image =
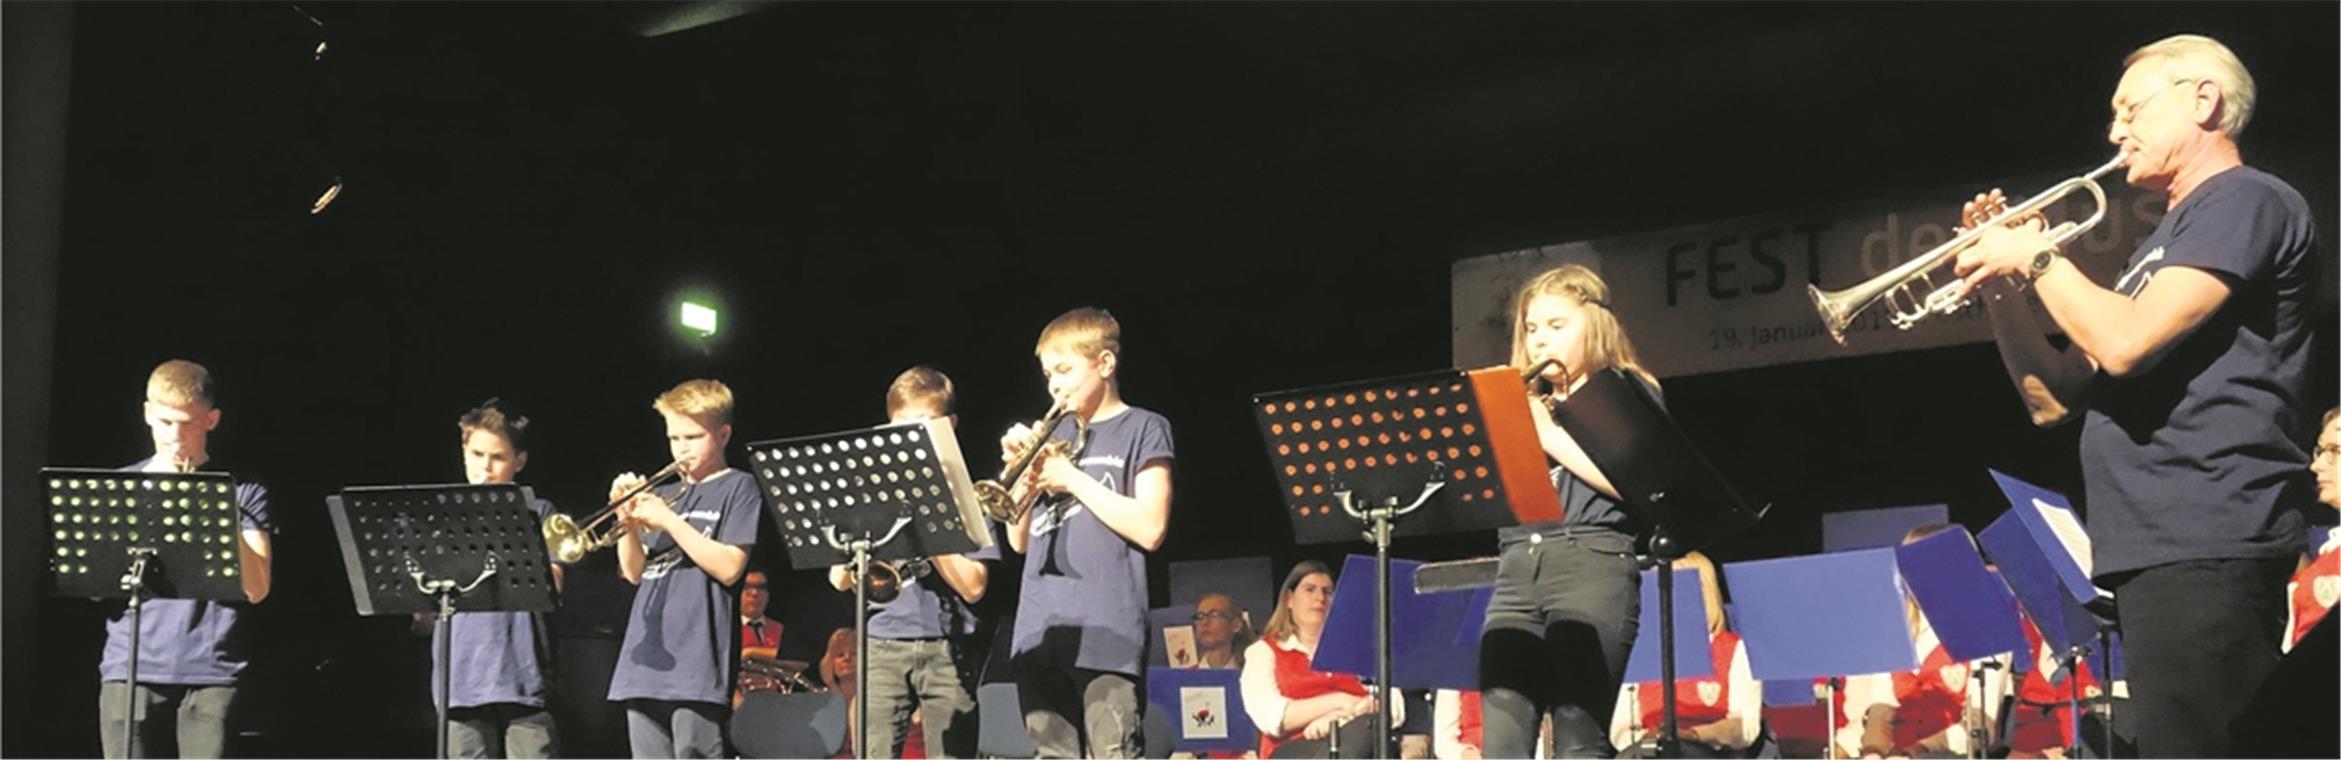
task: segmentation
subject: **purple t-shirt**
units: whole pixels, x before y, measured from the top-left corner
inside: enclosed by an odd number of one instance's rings
[[[976,621],[969,606],[938,572],[931,571],[914,582],[904,584],[900,595],[893,601],[879,607],[868,623],[869,634],[874,638],[896,640],[934,638],[975,633]],[[999,542],[995,539],[992,545],[963,555],[968,559],[989,563],[1000,559]]]
[[[2102,373],[2095,379],[2080,443],[2086,498],[2086,525],[2093,538],[2094,572],[2100,576],[2186,560],[2286,556],[2300,550],[2304,513],[2314,494],[2299,434],[2317,419],[2306,407],[2317,232],[2303,197],[2279,178],[2249,167],[2237,167],[2210,178],[2168,214],[2128,261],[2114,289],[2133,298],[2166,267],[2188,267],[2216,274],[2233,289],[2225,303],[2148,371],[2119,379]]]
[[[1035,506],[1010,654],[1021,663],[1137,674],[1145,662],[1147,594],[1145,552],[1114,533],[1076,499]],[[1135,477],[1148,463],[1174,460],[1171,425],[1160,414],[1130,406],[1123,413],[1091,425],[1089,441],[1077,459],[1079,468],[1118,494],[1132,496]],[[1070,420],[1060,423],[1055,436],[1070,440],[1074,428]]]
[[[451,619],[453,667],[447,671],[450,679],[450,703],[459,708],[505,703],[545,707],[545,673],[550,659],[539,613],[520,612],[458,612]],[[532,504],[539,523],[553,514],[554,504],[541,498]],[[432,652],[435,667],[440,663],[438,632],[435,626]],[[438,699],[435,680],[431,692],[434,705]]]
[[[170,599],[148,599],[141,603],[139,683],[206,686],[233,685],[247,663],[247,643],[239,624],[240,612],[251,607],[249,603]],[[101,681],[126,681],[130,631],[127,610],[118,608],[109,616],[100,669]],[[235,488],[241,528],[274,532],[268,518],[268,493],[259,483],[237,482]],[[121,468],[127,472],[144,471],[152,462],[151,458]]]
[[[608,693],[609,700],[646,699],[729,704],[740,626],[735,594],[709,576],[678,548],[672,536],[662,532],[649,536],[644,545],[649,559],[637,590]],[[753,478],[746,472],[729,468],[688,488],[676,483],[654,489],[696,530],[717,541],[751,551],[756,539],[762,504]]]

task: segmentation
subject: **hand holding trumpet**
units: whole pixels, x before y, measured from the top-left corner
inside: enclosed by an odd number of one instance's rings
[[[2048,226],[2044,215],[2036,210],[2013,216],[1999,226],[1983,230],[1973,243],[1956,256],[1953,273],[1963,280],[1958,294],[1963,298],[1979,289],[1996,299],[2012,292],[2003,287],[2027,282],[2032,274],[2030,270],[2037,253],[2057,247],[2047,234]],[[2007,200],[2000,189],[1996,188],[1963,204],[1961,215],[1962,223],[1954,235],[1982,225],[2008,212]]]

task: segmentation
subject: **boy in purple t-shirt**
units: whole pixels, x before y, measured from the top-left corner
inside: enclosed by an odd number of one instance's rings
[[[1147,594],[1145,554],[1159,547],[1165,535],[1172,494],[1173,445],[1170,425],[1160,414],[1125,404],[1118,390],[1120,331],[1117,321],[1102,309],[1083,307],[1060,316],[1045,327],[1035,347],[1052,397],[1080,420],[1087,433],[1073,459],[1051,455],[1034,464],[1016,490],[1018,498],[1037,488],[1042,499],[1007,528],[1009,547],[1026,555],[1010,657],[1028,732],[1040,757],[1135,757],[1140,753],[1138,679],[1145,659]],[[1002,438],[1003,459],[1014,459],[1033,432],[1020,425]],[[1074,419],[1063,419],[1050,435],[1069,442],[1076,437]]]
[[[681,483],[655,488],[618,507],[622,527],[617,547],[621,576],[638,586],[607,698],[625,703],[632,755],[638,758],[709,758],[724,754],[723,727],[728,718],[740,628],[732,586],[742,578],[757,532],[762,504],[751,476],[727,466],[723,454],[732,434],[733,393],[719,381],[700,379],[683,382],[659,397],[652,406],[663,417],[671,455],[683,465]],[[630,472],[612,481],[610,497],[614,502],[645,480]]]
[[[892,758],[904,754],[914,705],[922,722],[925,753],[934,757],[973,757],[976,753],[975,701],[970,686],[977,667],[967,638],[977,631],[970,605],[983,599],[991,563],[1000,557],[996,544],[968,554],[944,554],[925,559],[926,573],[898,569],[903,575],[899,597],[879,608],[869,621],[868,707],[877,720],[863,723],[867,758]],[[954,387],[948,376],[930,367],[916,366],[898,375],[885,397],[890,423],[940,419],[956,424]],[[839,591],[852,592],[854,581],[846,565],[831,566],[831,584]]]
[[[450,622],[452,664],[446,668],[450,683],[450,752],[454,758],[545,758],[558,756],[556,726],[546,707],[546,683],[551,661],[540,614],[523,612],[459,612]],[[529,418],[493,398],[458,419],[466,478],[471,484],[510,484],[527,463],[526,434]],[[533,505],[540,523],[553,513],[553,504],[538,498]],[[557,589],[563,580],[563,568],[558,563],[549,568]],[[436,665],[441,650],[434,631],[432,650]]]
[[[139,681],[135,684],[137,755],[145,756],[173,734],[182,757],[220,757],[224,749],[229,711],[246,658],[239,613],[268,596],[271,582],[271,540],[265,487],[244,481],[236,485],[236,505],[240,513],[239,576],[247,600],[243,603],[151,598],[141,603]],[[188,360],[169,360],[152,370],[146,388],[143,416],[152,434],[154,456],[126,467],[125,471],[192,472],[210,465],[207,436],[221,421],[213,378],[206,368]],[[127,756],[122,730],[127,684],[127,661],[130,633],[126,610],[110,615],[100,669],[99,727],[103,752],[108,759]]]

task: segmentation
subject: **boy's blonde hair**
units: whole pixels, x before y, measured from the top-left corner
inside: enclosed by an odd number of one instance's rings
[[[890,419],[912,406],[927,406],[941,416],[948,416],[955,413],[955,388],[949,377],[938,370],[922,365],[905,370],[891,384],[886,395],[886,411]]]
[[[1610,289],[1597,273],[1582,265],[1566,264],[1547,271],[1532,279],[1520,289],[1512,311],[1512,365],[1524,372],[1531,369],[1526,337],[1527,310],[1531,301],[1541,295],[1560,295],[1586,307],[1587,321],[1585,332],[1584,359],[1589,366],[1567,368],[1577,376],[1612,367],[1632,373],[1653,387],[1658,385],[1657,379],[1639,363],[1636,353],[1610,306]],[[1539,391],[1550,391],[1539,378]]]
[[[661,395],[654,401],[653,408],[663,413],[672,413],[689,417],[712,429],[731,424],[734,405],[733,393],[722,383],[712,379],[694,379],[684,381]]]
[[[1120,353],[1121,331],[1117,320],[1106,310],[1094,307],[1080,307],[1067,312],[1052,320],[1042,331],[1035,347],[1035,356],[1052,348],[1059,348],[1093,359],[1108,351]]]
[[[2183,34],[2165,38],[2137,49],[2123,60],[2125,69],[2147,59],[2160,59],[2159,73],[2172,85],[2187,79],[2212,82],[2219,87],[2223,101],[2218,128],[2231,139],[2239,136],[2248,124],[2256,106],[2256,85],[2252,76],[2230,49],[2215,39],[2201,35]]]
[[[148,401],[171,406],[192,406],[198,404],[209,407],[216,405],[216,388],[211,373],[203,366],[191,361],[175,359],[163,362],[153,370],[147,382],[145,394]]]
[[[503,438],[515,452],[527,452],[526,432],[530,422],[529,418],[498,398],[492,398],[458,418],[458,427],[467,442],[469,436],[476,431],[486,431]]]

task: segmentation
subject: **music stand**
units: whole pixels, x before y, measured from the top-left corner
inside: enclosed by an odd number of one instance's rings
[[[891,560],[901,566],[941,554],[966,553],[990,546],[991,537],[949,421],[929,419],[747,444],[753,469],[765,503],[775,519],[793,567],[803,571],[849,562],[855,578],[856,712],[867,720],[867,664],[868,572],[873,559]],[[852,736],[855,757],[867,757],[866,728]],[[907,572],[898,571],[902,584],[916,582]]]
[[[2088,539],[2065,496],[1991,469],[1989,473],[2008,500],[2009,509],[1976,537],[2037,626],[2046,645],[2057,647],[2061,672],[2077,675],[2079,663],[2090,656],[2093,644],[2097,652],[2111,653],[2112,626],[2103,624],[2093,608],[2110,608],[2113,599],[2090,581]],[[2098,670],[2107,690],[2104,718],[2107,751],[2114,745],[2111,658],[2107,653],[2107,668]],[[2077,756],[2079,748],[2079,678],[2068,683],[2068,714],[2075,746],[2067,749]]]
[[[1389,598],[1392,666],[1388,680],[1377,685],[1385,690],[1446,689],[1476,689],[1480,634],[1484,623],[1486,599],[1492,596],[1492,588],[1423,592],[1417,575],[1424,563],[1394,558],[1390,562],[1391,584],[1399,590]],[[1376,675],[1376,602],[1364,584],[1337,582],[1322,635],[1310,665],[1314,670],[1365,676]],[[1341,566],[1341,578],[1356,578],[1375,571],[1376,558],[1349,554]]]
[[[450,755],[452,616],[457,612],[548,612],[557,605],[551,563],[531,489],[513,484],[430,484],[346,488],[326,498],[355,606],[361,616],[434,614],[438,653],[434,676],[438,717],[438,758]]]
[[[50,517],[49,587],[51,595],[97,599],[126,598],[129,633],[123,730],[125,754],[136,753],[137,690],[143,601],[148,598],[236,601],[245,599],[240,573],[238,488],[228,472],[158,473],[81,468],[42,468],[41,474]]]
[[[1560,519],[1561,507],[1545,470],[1519,372],[1506,366],[1469,371],[1447,370],[1254,395],[1252,403],[1297,542],[1309,544],[1354,540],[1359,522],[1376,550],[1377,643],[1376,689],[1391,686],[1389,545],[1394,536],[1479,530]],[[1392,733],[1386,710],[1376,713],[1377,756],[1390,753]]]
[[[1978,701],[1990,698],[1981,687],[1989,670],[2001,668],[2000,663],[1987,659],[2001,654],[2027,649],[2017,602],[2004,582],[1985,567],[1976,545],[1963,526],[1953,526],[1948,530],[1896,547],[1898,569],[1909,592],[1926,617],[1951,660],[1984,662],[1972,670]],[[1985,730],[1979,722],[1962,721],[1970,731],[1970,756],[1979,756],[1985,745]]]
[[[1569,433],[1615,488],[1627,512],[1651,531],[1644,542],[1657,568],[1661,628],[1673,629],[1674,560],[1752,525],[1763,515],[1752,511],[1710,462],[1698,452],[1647,386],[1614,368],[1591,373],[1582,386],[1552,408],[1553,421]],[[1659,743],[1660,757],[1676,757],[1677,710],[1674,637],[1660,637],[1663,717]]]
[[[1825,738],[1829,757],[1836,757],[1837,699],[1842,676],[1910,670],[1918,664],[1897,572],[1895,551],[1881,548],[1736,563],[1722,569],[1732,580],[1742,640],[1746,645],[1752,677],[1765,682],[1828,679],[1824,702],[1830,719]]]

